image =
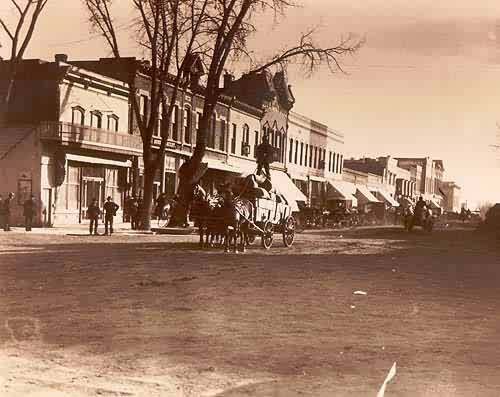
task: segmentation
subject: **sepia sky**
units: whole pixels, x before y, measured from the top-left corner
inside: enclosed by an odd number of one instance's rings
[[[303,7],[292,10],[276,25],[262,21],[261,28],[251,44],[257,55],[264,55],[293,41],[301,32],[313,25],[320,25],[319,40],[322,44],[335,43],[341,35],[351,32],[366,36],[366,44],[356,55],[345,59],[343,63],[346,73],[332,75],[324,68],[308,79],[293,69],[288,75],[297,101],[295,110],[345,133],[347,157],[388,155],[399,156],[429,156],[445,160],[446,179],[458,182],[463,188],[464,199],[474,206],[478,201],[500,201],[500,156],[489,146],[495,143],[497,131],[496,122],[500,122],[500,2],[491,0],[416,0],[412,2],[405,0],[302,0]],[[71,59],[95,58],[109,55],[109,50],[95,34],[89,33],[85,13],[79,0],[50,0],[26,57],[49,59],[56,53],[67,53]],[[119,8],[117,22],[122,40],[127,43],[125,55],[138,55],[126,29],[130,14],[126,0],[114,2]],[[14,15],[5,1],[1,1],[0,14]],[[0,55],[7,57],[8,45],[0,49]],[[4,37],[0,35],[0,43],[5,43]]]

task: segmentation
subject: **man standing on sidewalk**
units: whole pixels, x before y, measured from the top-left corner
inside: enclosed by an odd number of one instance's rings
[[[3,206],[3,213],[4,231],[11,231],[10,226],[11,205],[14,198],[14,192],[13,194],[12,192],[8,194],[8,198],[4,201]]]
[[[36,210],[35,198],[32,194],[30,198],[24,202],[24,209],[23,214],[25,218],[25,230],[27,231],[31,231],[32,229],[32,223]]]
[[[113,232],[113,221],[117,211],[120,208],[117,204],[112,201],[112,197],[108,195],[106,203],[104,204],[105,222],[105,235],[111,235]]]
[[[91,203],[88,208],[87,212],[88,218],[90,219],[90,223],[89,230],[91,236],[94,233],[94,235],[97,235],[98,222],[98,218],[101,213],[101,211],[98,205],[97,200],[98,199],[93,199]]]

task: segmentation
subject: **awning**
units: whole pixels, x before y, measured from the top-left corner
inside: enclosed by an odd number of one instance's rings
[[[121,161],[117,160],[106,159],[88,156],[72,154],[67,152],[66,156],[66,160],[75,161],[86,163],[106,165],[111,165],[121,167],[125,167],[130,168],[132,165],[132,161],[130,160]]]
[[[332,181],[328,180],[329,187],[327,195],[327,199],[334,200],[339,200],[352,201],[354,206],[358,205],[357,204],[357,200],[354,194],[356,193],[356,189],[355,185],[349,182],[343,181]]]
[[[297,201],[301,201],[306,202],[307,198],[297,187],[293,182],[291,178],[283,171],[271,170],[271,181],[273,186],[275,190],[283,195],[288,202],[294,212],[299,210],[297,203]]]
[[[206,161],[208,164],[208,168],[211,169],[239,174],[242,173],[240,169],[230,165],[217,160],[209,159]]]
[[[390,205],[394,207],[399,207],[399,204],[389,193],[382,189],[377,189],[377,196],[386,202]]]
[[[363,203],[376,203],[380,202],[368,189],[366,186],[362,185],[356,185],[356,189],[357,189],[356,193],[356,197]]]

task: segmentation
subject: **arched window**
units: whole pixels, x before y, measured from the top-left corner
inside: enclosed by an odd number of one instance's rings
[[[183,120],[184,138],[184,142],[190,144],[191,142],[191,110],[190,106],[185,106],[184,111]]]
[[[119,118],[117,115],[113,114],[108,116],[107,128],[110,132],[111,131],[117,132],[119,127]]]
[[[72,108],[72,124],[79,125],[84,125],[85,119],[85,110],[80,106],[76,106]]]
[[[102,114],[101,112],[96,110],[91,112],[91,127],[101,129],[102,127]]]

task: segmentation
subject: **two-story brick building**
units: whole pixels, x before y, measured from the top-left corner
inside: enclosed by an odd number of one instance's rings
[[[86,216],[86,209],[90,201],[95,198],[102,204],[106,196],[112,196],[122,208],[123,196],[131,177],[132,164],[142,152],[141,139],[131,133],[129,123],[129,89],[126,83],[68,64],[65,56],[57,56],[55,62],[46,62],[38,60],[26,60],[21,63],[18,70],[12,99],[7,116],[6,124],[0,127],[0,193],[16,192],[18,206],[14,207],[13,222],[20,222],[22,218],[22,203],[32,193],[40,204],[35,222],[46,225],[82,222]],[[3,60],[0,64],[0,76],[4,76],[9,63]],[[0,79],[0,86],[5,86],[8,81]]]

